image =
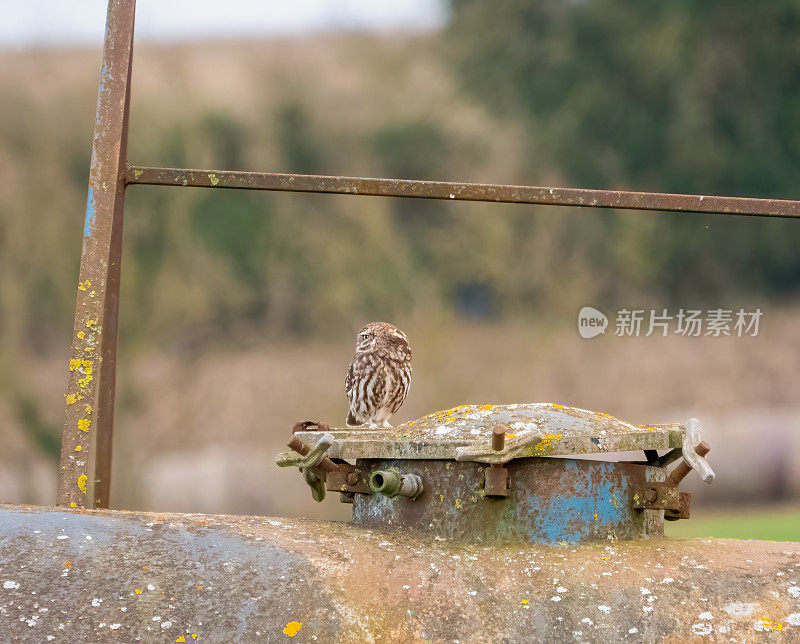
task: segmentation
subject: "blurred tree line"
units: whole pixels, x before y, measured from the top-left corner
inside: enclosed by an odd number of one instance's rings
[[[796,199],[800,164],[800,4],[791,0],[757,3],[740,0],[716,4],[697,0],[622,2],[618,0],[500,0],[490,3],[473,0],[453,0],[453,21],[448,34],[463,88],[506,117],[525,119],[530,156],[555,168],[565,184],[587,187],[616,187],[651,191],[753,196]],[[643,228],[631,228],[632,220],[610,216],[604,246],[621,244],[617,280],[636,283],[660,299],[683,302],[698,297],[708,302],[732,292],[778,296],[797,292],[800,282],[799,232],[794,221],[773,222],[684,217],[658,218]],[[720,228],[712,239],[702,233],[707,224]],[[576,224],[573,231],[578,235],[583,224]]]
[[[137,59],[130,151],[131,161],[151,165],[268,170],[561,185],[795,198],[800,155],[800,4],[783,0],[716,4],[690,0],[668,2],[453,0],[451,23],[444,32],[385,42],[381,37],[341,36],[319,45],[326,55],[309,62],[283,45],[242,46],[236,69],[249,80],[247,107],[215,86],[220,77],[195,86],[192,74],[169,69],[177,110],[163,109],[158,94],[137,80],[159,71],[156,62]],[[233,337],[244,329],[276,335],[339,332],[371,318],[405,319],[413,314],[550,319],[586,304],[621,306],[739,306],[797,295],[800,280],[797,222],[383,199],[135,187],[129,191],[126,209],[121,342],[147,348],[169,339],[200,342]],[[72,314],[86,181],[97,69],[92,66],[51,87],[0,92],[0,308],[0,338],[7,351],[65,343]]]

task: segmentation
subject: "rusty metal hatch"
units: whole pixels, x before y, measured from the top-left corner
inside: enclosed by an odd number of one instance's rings
[[[306,422],[295,425],[289,451],[276,458],[278,466],[299,466],[317,501],[324,500],[326,490],[340,493],[342,501],[353,504],[353,523],[361,527],[429,533],[439,537],[494,542],[521,540],[552,544],[662,536],[664,519],[688,518],[690,496],[678,490],[680,481],[693,468],[709,484],[715,477],[705,458],[709,446],[700,441],[698,420],[692,419],[684,424],[635,426],[605,414],[549,403],[509,405],[466,405],[443,411],[388,429],[333,429],[318,423]],[[621,461],[601,460],[603,455],[622,452],[636,454],[641,460]],[[669,474],[666,468],[679,458],[682,462]]]
[[[69,352],[65,423],[63,429],[57,500],[58,506],[109,508],[122,238],[123,203],[127,186],[136,184],[399,197],[636,210],[782,218],[800,218],[800,201],[741,197],[652,193],[629,191],[466,183],[456,182],[310,175],[273,172],[245,172],[226,170],[199,170],[147,167],[128,164],[127,145],[133,51],[135,0],[109,0],[96,114],[73,337]],[[488,473],[491,486],[502,486],[503,474],[496,467]],[[517,455],[509,468],[516,468],[525,457]],[[465,460],[463,467],[478,467],[479,458],[470,465]],[[343,447],[349,443],[340,437],[336,443]],[[656,428],[656,435],[670,431]]]

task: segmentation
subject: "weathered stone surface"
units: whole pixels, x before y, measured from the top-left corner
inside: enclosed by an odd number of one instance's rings
[[[693,638],[717,641],[766,639],[796,641],[800,638],[800,544],[727,540],[653,540],[562,548],[522,544],[498,547],[475,546],[358,529],[344,524],[252,517],[75,511],[0,505],[0,641],[126,642],[141,641],[409,641],[682,641]]]

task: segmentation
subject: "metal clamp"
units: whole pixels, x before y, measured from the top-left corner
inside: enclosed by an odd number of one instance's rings
[[[320,503],[325,497],[325,481],[327,473],[335,470],[339,467],[326,456],[326,452],[336,442],[332,435],[327,433],[318,439],[314,447],[310,448],[295,435],[288,445],[293,451],[279,454],[276,460],[277,465],[281,467],[298,466],[307,484],[311,487],[314,500]]]
[[[633,496],[633,509],[668,510],[674,510],[676,511],[680,509],[680,498],[677,484],[669,480],[665,482],[653,481],[643,481],[637,484]]]
[[[484,488],[486,496],[495,497],[508,497],[509,470],[498,463],[491,463],[484,471]],[[492,432],[491,443],[492,452],[501,453],[505,448],[505,430],[501,427],[495,427]]]
[[[677,483],[688,474],[688,470],[695,470],[703,481],[710,484],[715,480],[715,474],[704,456],[710,451],[709,445],[700,439],[700,424],[698,418],[692,418],[687,422],[682,449],[683,462],[678,465],[670,476]]]

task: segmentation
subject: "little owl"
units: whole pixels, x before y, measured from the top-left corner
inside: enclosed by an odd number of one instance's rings
[[[394,325],[384,322],[372,322],[363,327],[357,337],[355,354],[346,376],[345,385],[350,407],[346,422],[347,426],[391,427],[389,419],[401,406],[408,392],[412,373],[412,354],[405,334]]]

